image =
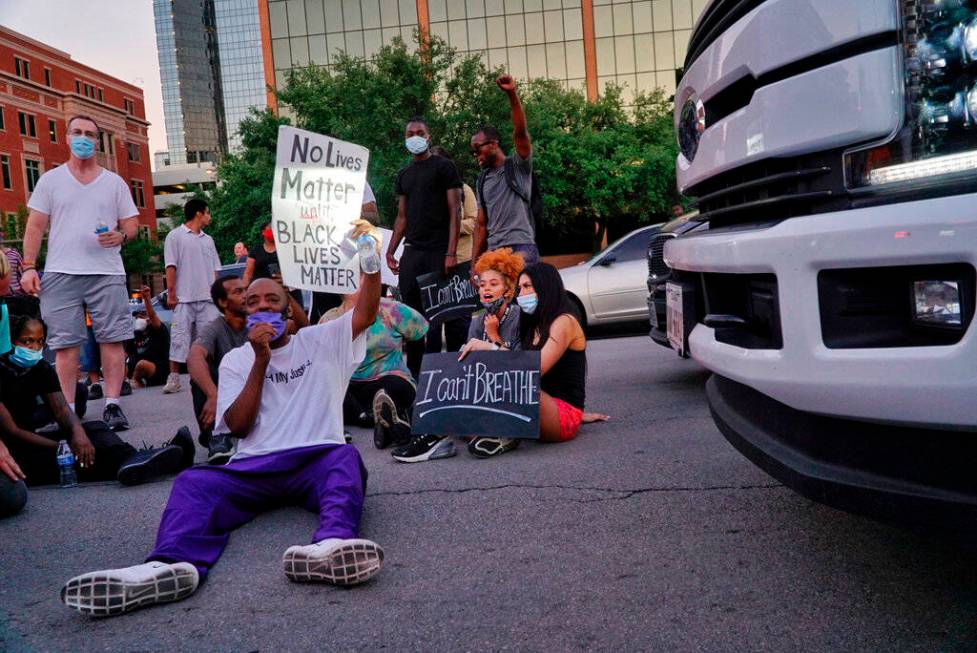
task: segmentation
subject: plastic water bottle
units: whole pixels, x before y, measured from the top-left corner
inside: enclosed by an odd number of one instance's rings
[[[368,274],[373,274],[379,272],[381,267],[381,263],[376,244],[376,240],[370,236],[363,234],[357,240],[357,249],[360,259],[360,264],[363,271]]]
[[[63,488],[73,487],[77,485],[77,474],[74,466],[75,462],[75,457],[66,440],[61,440],[58,445],[57,454],[57,461],[60,472],[60,486]]]
[[[95,233],[98,235],[105,233],[109,231],[109,227],[103,220],[99,219],[96,225]]]

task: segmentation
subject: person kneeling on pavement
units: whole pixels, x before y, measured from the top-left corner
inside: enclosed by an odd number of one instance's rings
[[[479,297],[484,309],[474,314],[469,329],[469,341],[461,352],[470,350],[476,340],[483,348],[496,350],[517,350],[521,348],[519,336],[520,310],[513,300],[516,293],[516,284],[523,267],[523,255],[513,252],[511,248],[501,248],[483,254],[476,262],[473,271],[476,276]],[[432,434],[415,435],[407,445],[394,449],[391,457],[401,462],[420,462],[456,456],[454,443],[451,438]],[[484,452],[493,451],[500,447],[514,448],[509,439],[480,437],[470,441],[468,448],[473,455],[484,457]]]
[[[248,345],[227,353],[221,363],[218,390],[218,430],[224,427],[240,438],[237,453],[226,466],[197,466],[177,476],[159,527],[155,548],[145,564],[84,574],[69,580],[60,593],[63,603],[81,612],[101,616],[117,615],[144,606],[183,599],[193,593],[220,556],[233,530],[251,521],[258,513],[287,504],[297,504],[319,513],[319,527],[309,545],[290,546],[283,554],[284,575],[294,582],[319,581],[349,586],[371,579],[382,567],[383,551],[375,542],[357,538],[365,494],[366,473],[357,449],[343,441],[342,402],[350,376],[365,354],[366,332],[377,316],[380,292],[380,272],[364,275],[355,310],[327,324],[308,327],[291,336],[286,330],[286,292],[280,284],[270,279],[257,279],[248,288],[246,301],[249,317]],[[368,223],[357,219],[352,239],[369,232],[379,245],[379,232]]]
[[[55,370],[41,357],[46,335],[45,326],[41,320],[28,316],[20,316],[11,323],[12,350],[0,358],[0,435],[25,476],[27,485],[55,484],[60,480],[56,454],[59,441],[66,439],[79,464],[78,481],[101,481],[118,479],[123,485],[135,485],[164,474],[175,473],[193,464],[194,447],[189,431],[184,426],[168,445],[158,448],[139,451],[123,441],[102,421],[90,421],[83,424],[69,407],[61,390]],[[57,423],[57,430],[38,434],[37,408],[42,402]]]
[[[423,339],[428,330],[428,324],[423,315],[403,303],[387,298],[381,298],[377,318],[367,331],[366,357],[353,373],[344,402],[344,421],[361,422],[368,406],[372,410],[375,446],[381,450],[391,444],[404,445],[410,440],[411,410],[416,394],[416,385],[403,355],[404,343]],[[319,323],[325,323],[339,317],[356,306],[360,290],[343,296],[342,305],[326,312]]]

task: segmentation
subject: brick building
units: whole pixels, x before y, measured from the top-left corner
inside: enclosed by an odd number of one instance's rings
[[[23,224],[16,219],[18,211],[25,207],[36,182],[42,173],[68,161],[69,149],[66,139],[66,122],[72,115],[85,114],[96,120],[102,132],[96,155],[99,164],[121,176],[129,185],[139,211],[140,230],[147,233],[156,226],[146,114],[142,89],[74,61],[70,55],[0,26],[0,217],[8,240],[21,239]]]

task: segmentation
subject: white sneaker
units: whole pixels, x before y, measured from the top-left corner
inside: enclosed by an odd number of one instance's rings
[[[283,561],[285,575],[291,580],[297,582],[322,581],[339,585],[354,585],[362,583],[373,577],[382,567],[384,556],[383,548],[368,539],[345,539],[329,538],[314,544],[290,547],[284,552]]]
[[[182,562],[172,564],[154,561],[130,567],[92,572],[71,578],[61,590],[61,599],[66,605],[83,613],[95,616],[115,616],[144,606],[180,600],[195,592],[199,582],[198,570],[191,564]]]
[[[164,394],[169,394],[178,393],[181,389],[180,377],[178,373],[169,373],[166,383],[162,390]]]

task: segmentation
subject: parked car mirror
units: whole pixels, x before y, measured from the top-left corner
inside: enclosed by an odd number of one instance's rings
[[[598,263],[599,266],[607,267],[611,265],[617,261],[616,257],[612,256],[608,256],[601,259]]]

